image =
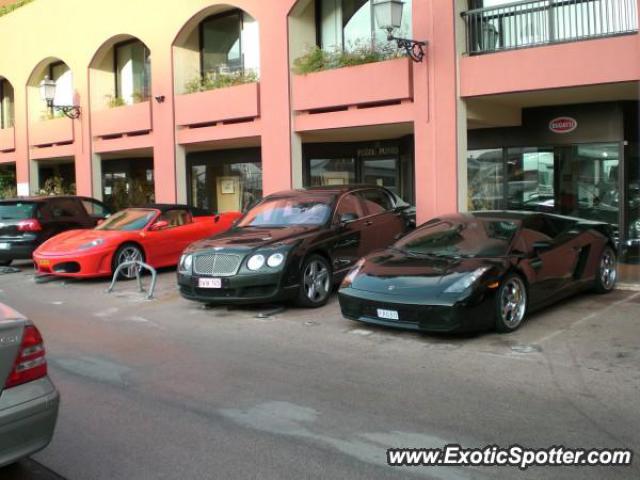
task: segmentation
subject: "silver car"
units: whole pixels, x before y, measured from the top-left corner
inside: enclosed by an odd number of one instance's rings
[[[46,447],[51,440],[58,415],[59,394],[47,375],[47,366],[42,338],[37,328],[19,313],[0,303],[0,467],[13,463]]]

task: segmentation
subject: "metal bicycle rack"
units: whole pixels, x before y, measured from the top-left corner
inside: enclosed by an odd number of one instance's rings
[[[7,266],[3,266],[1,267],[0,268],[0,274],[6,274],[17,273],[21,272],[21,269],[14,267]]]
[[[155,289],[157,278],[157,272],[155,268],[141,261],[136,260],[132,261],[124,262],[117,267],[115,271],[110,285],[106,292],[108,293],[112,293],[119,276],[122,269],[134,266],[139,266],[136,270],[136,275],[139,291],[143,294],[145,291],[142,284],[141,275],[141,271],[144,269],[148,270],[152,276],[151,284],[147,296],[147,300],[153,299],[153,294]]]

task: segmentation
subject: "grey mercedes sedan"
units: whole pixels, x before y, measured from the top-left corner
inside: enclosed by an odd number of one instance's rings
[[[58,415],[59,394],[47,375],[47,366],[43,341],[38,329],[26,318],[7,306],[0,304],[0,467],[13,463],[46,447],[51,440]]]

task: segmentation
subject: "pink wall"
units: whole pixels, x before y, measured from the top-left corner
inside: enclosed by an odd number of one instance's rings
[[[446,2],[439,0],[431,0],[427,2],[414,2],[414,13],[413,17],[415,37],[429,39],[425,62],[414,65],[415,127],[415,163],[416,203],[419,224],[438,214],[457,211],[458,182],[457,171],[456,54],[454,21],[455,17],[454,2]]]
[[[260,90],[260,109],[263,127],[262,148],[263,189],[265,194],[291,188],[292,182],[291,162],[292,156],[289,56],[288,49],[288,14],[295,2],[290,0],[275,2],[259,1],[256,6],[256,13],[260,26],[261,59]]]
[[[640,80],[640,65],[639,36],[636,34],[607,38],[523,49],[461,58],[460,73],[461,95],[462,97],[554,88],[578,86]]]
[[[413,100],[411,71],[412,63],[407,57],[383,62],[372,63],[341,69],[328,70],[308,75],[295,75],[292,89],[293,101],[293,109],[297,111],[314,110],[365,104],[388,103],[401,100]]]
[[[149,103],[150,115],[140,114],[142,107],[136,107],[136,114],[118,121],[116,110],[106,113],[92,112],[89,96],[89,65],[71,65],[82,117],[73,122],[73,142],[72,146],[33,150],[29,148],[39,133],[34,129],[29,132],[24,88],[16,87],[16,156],[18,182],[28,182],[29,159],[54,158],[62,153],[75,155],[78,194],[94,195],[92,183],[92,154],[152,147],[155,164],[157,201],[170,202],[177,200],[176,142],[187,146],[201,142],[228,144],[240,140],[262,145],[263,187],[266,194],[292,186],[292,134],[332,129],[392,124],[412,125],[415,137],[415,173],[418,220],[423,221],[434,215],[457,210],[458,196],[457,106],[458,62],[460,73],[460,90],[462,97],[597,83],[640,79],[640,37],[636,35],[519,50],[457,59],[455,40],[456,13],[453,0],[413,0],[413,37],[429,41],[424,62],[414,64],[405,59],[395,61],[394,68],[379,64],[309,75],[306,79],[291,79],[289,64],[288,14],[296,2],[292,0],[231,0],[223,3],[242,8],[256,18],[260,27],[261,65],[259,86],[245,86],[248,97],[235,98],[236,90],[212,92],[188,99],[176,98],[174,91],[174,61],[171,43],[178,32],[158,28],[155,37],[142,39],[152,52],[152,97],[165,96],[162,103],[152,98]],[[182,127],[208,118],[209,96],[218,98],[214,107],[224,110],[210,118],[221,121],[238,118],[236,111],[249,112],[250,121],[191,129]],[[312,114],[306,113],[315,106],[345,106],[343,111]],[[363,109],[359,102],[380,102],[392,103]],[[125,134],[117,139],[97,138],[106,132]],[[148,130],[152,132],[143,136],[126,136],[132,132]],[[205,99],[201,105],[197,98]]]

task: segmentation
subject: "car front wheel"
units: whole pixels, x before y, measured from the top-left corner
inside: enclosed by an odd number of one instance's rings
[[[296,302],[298,306],[315,308],[324,305],[328,300],[331,293],[333,284],[331,268],[329,263],[324,257],[315,254],[310,256],[305,261],[301,273],[299,292],[298,297]]]
[[[139,247],[133,244],[125,244],[118,248],[118,249],[114,255],[112,263],[112,271],[115,275],[115,272],[120,265],[126,262],[138,261],[143,262],[145,261],[144,253],[142,251]],[[120,271],[119,279],[123,279],[130,280],[136,277],[140,267],[136,265],[132,265],[125,267]]]
[[[502,282],[499,288],[497,296],[496,328],[498,332],[505,333],[514,331],[521,325],[525,318],[528,304],[528,298],[526,286],[522,278],[516,274],[508,274]]]

